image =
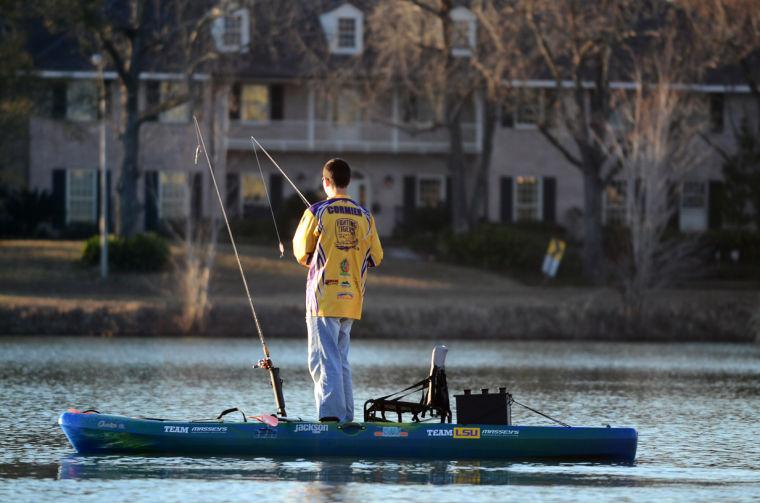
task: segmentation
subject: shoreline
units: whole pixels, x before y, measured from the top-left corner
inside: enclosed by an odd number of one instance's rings
[[[442,337],[479,340],[529,340],[635,342],[725,342],[756,343],[760,341],[750,328],[752,313],[749,306],[742,307],[733,303],[716,303],[711,306],[686,306],[659,308],[643,319],[628,320],[614,307],[589,308],[576,305],[543,306],[514,304],[466,307],[442,304],[425,307],[415,306],[389,306],[366,309],[362,320],[357,324],[351,336],[363,338],[436,340]],[[78,301],[61,299],[19,298],[12,303],[0,294],[0,336],[22,336],[189,337],[247,337],[256,336],[247,304],[243,302],[218,304],[212,307],[205,328],[186,331],[180,327],[180,307],[166,302],[114,301],[90,302],[84,307]],[[282,339],[305,338],[303,307],[293,304],[263,304],[256,309],[266,335]]]

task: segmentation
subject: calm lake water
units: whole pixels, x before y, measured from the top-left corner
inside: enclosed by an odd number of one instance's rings
[[[0,501],[44,501],[75,498],[79,501],[190,501],[253,501],[375,501],[402,498],[420,501],[574,500],[747,501],[760,499],[760,345],[698,345],[448,341],[447,375],[451,395],[468,388],[507,386],[516,399],[575,425],[631,425],[639,430],[639,449],[635,465],[561,464],[340,459],[333,460],[158,457],[77,457],[55,421],[67,407],[96,408],[102,412],[183,419],[212,417],[225,408],[237,406],[250,415],[274,411],[266,373],[250,367],[261,355],[258,340],[42,338],[0,339]],[[355,339],[351,350],[357,411],[366,399],[401,389],[427,375],[432,343]],[[289,415],[313,419],[312,386],[306,368],[305,340],[271,341],[272,358],[282,369]],[[512,420],[519,424],[548,424],[547,420],[515,407]]]

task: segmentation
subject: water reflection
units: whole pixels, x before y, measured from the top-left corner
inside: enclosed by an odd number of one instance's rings
[[[407,460],[386,460],[382,461],[349,459],[297,460],[262,458],[253,459],[225,458],[162,458],[155,457],[127,458],[119,456],[86,456],[71,455],[62,459],[57,471],[58,480],[72,479],[76,480],[179,479],[223,480],[238,479],[244,480],[316,482],[337,486],[352,483],[363,483],[405,485],[542,485],[553,484],[587,486],[636,486],[642,482],[625,473],[626,466],[618,473],[604,471],[588,473],[557,472],[553,473],[524,471],[534,465],[521,463],[515,471],[510,464],[486,461],[441,461],[415,462]],[[585,465],[610,469],[609,465]],[[542,469],[549,469],[552,465],[541,464]],[[561,469],[561,463],[553,466]]]

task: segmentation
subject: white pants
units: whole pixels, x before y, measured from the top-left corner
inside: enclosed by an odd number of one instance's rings
[[[317,418],[336,417],[342,422],[353,421],[354,415],[351,370],[348,358],[349,353],[350,335],[353,319],[343,318],[306,316],[306,320],[308,336],[308,364],[310,373],[314,382],[314,393],[317,411]]]

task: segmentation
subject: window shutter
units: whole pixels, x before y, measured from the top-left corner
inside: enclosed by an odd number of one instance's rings
[[[234,82],[231,88],[229,106],[229,120],[239,120],[241,112],[241,86],[240,82]]]
[[[145,171],[145,200],[144,204],[145,210],[145,231],[152,231],[157,229],[158,219],[158,187],[159,177],[157,171]]]
[[[556,177],[543,177],[543,222],[554,223],[556,222]]]
[[[202,180],[203,178],[201,173],[191,173],[192,178],[190,208],[193,221],[196,225],[200,221],[202,214],[202,204],[203,200],[202,195]]]
[[[227,173],[226,178],[226,207],[228,214],[235,217],[239,216],[240,200],[240,178],[238,173]]]
[[[66,169],[55,169],[52,174],[53,190],[52,189],[53,204],[55,209],[53,219],[53,226],[57,229],[61,229],[64,227],[66,220]]]
[[[446,176],[445,196],[446,198],[445,203],[450,209],[452,206],[453,193],[452,178],[451,176]]]
[[[416,176],[405,176],[403,180],[403,205],[404,209],[408,211],[412,211],[416,206]]]
[[[284,117],[284,87],[280,84],[275,84],[270,86],[269,90],[270,98],[270,120],[282,120]]]
[[[709,183],[708,198],[709,203],[708,214],[708,229],[720,229],[722,226],[724,207],[725,187],[723,182],[715,180],[711,180]]]
[[[505,223],[509,223],[513,222],[513,181],[512,177],[502,177],[500,182],[501,204],[501,221]]]
[[[278,174],[270,174],[269,194],[271,199],[272,208],[276,211],[279,209],[282,203],[283,195],[283,177]]]
[[[679,223],[681,195],[679,193],[679,184],[672,181],[668,183],[667,202],[666,209],[670,212],[670,216],[668,220],[667,227],[673,231],[678,231],[680,227]]]

